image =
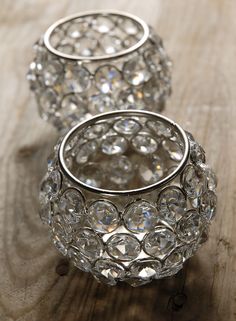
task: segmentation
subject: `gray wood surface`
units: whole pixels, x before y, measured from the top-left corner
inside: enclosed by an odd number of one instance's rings
[[[236,0],[230,0],[117,0],[113,2],[106,0],[69,1],[37,0],[0,0],[0,134],[1,140],[0,161],[0,321],[7,321],[151,321],[155,320],[194,321],[236,321],[236,208],[236,149],[235,145],[236,139]],[[47,233],[38,218],[37,186],[46,168],[45,160],[56,138],[56,131],[39,119],[34,100],[29,91],[25,76],[28,64],[32,57],[32,45],[38,37],[53,22],[59,18],[71,13],[97,8],[111,8],[124,10],[138,15],[150,23],[165,40],[165,47],[174,61],[173,82],[173,94],[164,113],[193,133],[206,150],[209,163],[213,165],[218,175],[219,182],[218,193],[218,215],[212,226],[210,240],[195,258],[191,259],[182,273],[170,280],[163,280],[144,287],[133,289],[126,285],[115,288],[110,288],[100,285],[89,275],[78,271],[61,258],[49,243]]]

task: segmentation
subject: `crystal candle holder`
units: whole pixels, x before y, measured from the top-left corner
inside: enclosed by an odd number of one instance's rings
[[[194,254],[207,239],[210,224],[216,210],[216,181],[215,174],[205,162],[205,152],[192,136],[172,121],[160,115],[151,112],[130,110],[102,114],[74,127],[56,146],[48,162],[48,170],[42,182],[40,192],[41,218],[48,226],[54,244],[61,253],[71,259],[74,265],[85,272],[90,272],[100,281],[114,286],[118,281],[125,281],[134,286],[145,284],[152,280],[174,275],[182,268],[185,261]]]
[[[68,129],[80,122],[89,118],[94,114],[116,110],[133,109],[145,109],[159,112],[163,109],[166,98],[170,95],[171,88],[170,79],[170,71],[171,63],[164,49],[162,41],[146,23],[137,17],[125,13],[109,11],[94,11],[67,17],[56,22],[47,30],[43,38],[38,41],[34,47],[36,54],[34,59],[30,66],[27,77],[30,83],[30,87],[35,94],[38,105],[39,112],[42,118],[48,121],[60,130]]]

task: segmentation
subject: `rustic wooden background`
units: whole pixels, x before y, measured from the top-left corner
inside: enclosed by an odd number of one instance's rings
[[[0,0],[0,135],[1,139],[0,168],[0,321],[140,321],[197,321],[236,321],[236,178],[236,125],[236,0],[118,0],[114,1],[106,0],[69,1],[37,0]],[[195,258],[191,259],[182,273],[170,280],[157,281],[150,285],[132,290],[127,284],[116,288],[110,288],[100,285],[90,276],[71,267],[60,257],[49,243],[46,231],[38,219],[37,186],[45,170],[45,160],[56,138],[56,131],[39,119],[33,98],[30,93],[25,78],[27,66],[32,57],[31,47],[40,34],[53,22],[59,18],[71,13],[98,8],[112,8],[121,9],[138,15],[150,23],[164,39],[166,48],[174,61],[173,86],[174,90],[165,113],[191,131],[206,149],[209,161],[218,173],[219,183],[218,215],[212,226],[210,240]]]

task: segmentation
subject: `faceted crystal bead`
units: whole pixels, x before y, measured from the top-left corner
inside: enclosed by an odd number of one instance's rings
[[[127,48],[128,49],[135,45],[137,42],[137,38],[133,36],[130,35],[128,36],[124,39],[122,45],[123,43],[124,48]]]
[[[211,168],[207,165],[202,163],[202,164],[199,165],[201,169],[202,169],[206,177],[207,181],[207,185],[208,189],[212,191],[216,191],[217,183],[217,178],[215,174]]]
[[[122,77],[120,71],[115,67],[111,65],[105,65],[100,67],[99,67],[96,72],[94,77],[96,86],[103,94],[107,94],[113,92],[119,88],[120,88],[121,84]]]
[[[110,155],[121,154],[125,152],[128,146],[127,140],[124,137],[115,135],[110,135],[112,136],[107,136],[107,137],[103,139],[101,146],[102,152],[105,154]]]
[[[47,159],[47,165],[48,171],[52,172],[51,171],[57,166],[57,158],[55,153],[53,153],[55,152],[51,153]],[[56,151],[58,151],[57,149]]]
[[[182,266],[183,262],[183,254],[181,250],[182,249],[177,249],[171,253],[165,260],[164,266],[166,267],[164,268],[173,268],[177,266]]]
[[[133,168],[132,164],[126,156],[122,155],[122,156],[112,158],[109,162],[107,166],[107,170],[109,179],[112,182],[117,185],[122,185],[126,184],[133,178],[134,174]]]
[[[63,119],[66,119],[67,123],[69,121],[75,124],[79,121],[80,121],[82,117],[86,115],[87,109],[87,105],[86,100],[85,100],[80,96],[76,94],[69,94],[64,96],[61,102],[61,106],[60,113],[61,114]]]
[[[114,128],[118,133],[128,135],[133,135],[137,133],[141,128],[141,126],[136,120],[128,118],[123,118],[114,123]]]
[[[65,146],[65,152],[68,154],[72,152],[70,151],[76,147],[74,146],[77,146],[78,141],[78,137],[75,136],[70,138]]]
[[[57,250],[63,255],[65,256],[67,255],[68,245],[61,240],[58,235],[52,235],[52,241]]]
[[[101,260],[97,260],[93,269],[94,276],[99,280],[102,282],[112,286],[116,285],[117,281],[120,280],[124,279],[125,275],[125,270],[123,266],[111,260],[107,259],[99,259]]]
[[[94,140],[93,140],[85,143],[79,147],[76,157],[76,161],[78,164],[82,164],[86,163],[91,155],[97,150],[98,146],[96,141]]]
[[[66,86],[66,91],[75,93],[79,93],[83,92],[89,88],[90,84],[90,75],[89,71],[85,68],[76,64],[67,64],[65,68],[64,82],[65,88]]]
[[[87,258],[80,253],[78,249],[74,247],[70,247],[68,251],[68,255],[70,259],[74,265],[75,266],[79,269],[85,272],[89,272],[91,269],[91,264]]]
[[[128,206],[125,211],[124,216],[124,222],[127,229],[134,233],[144,233],[152,230],[156,227],[158,219],[158,212],[155,206],[146,201],[140,200],[142,201],[137,201]]]
[[[184,215],[186,210],[187,206],[186,198],[183,192],[180,188],[174,186],[170,186],[170,187],[165,188],[160,194],[157,202],[161,217],[168,223],[170,224],[174,224],[178,219]]]
[[[138,134],[132,140],[132,144],[135,150],[140,153],[145,155],[154,153],[157,149],[158,145],[157,141],[155,139],[148,135],[144,135]]]
[[[183,242],[190,243],[197,240],[200,236],[203,224],[201,217],[198,212],[194,210],[190,210],[181,219],[178,223],[177,230],[178,236]]]
[[[108,254],[116,259],[123,261],[130,261],[136,258],[139,254],[141,250],[141,248],[138,240],[133,236],[129,234],[116,234],[109,238],[107,242],[107,248]]]
[[[114,28],[114,24],[112,20],[107,17],[99,16],[97,16],[96,19],[93,20],[93,26],[94,30],[95,30],[103,34],[104,33],[108,33],[112,29]]]
[[[175,248],[176,244],[176,237],[175,233],[168,229],[163,227],[164,228],[160,227],[154,231],[148,234],[144,241],[144,247],[146,252],[150,255],[161,259],[165,256],[167,255]]]
[[[194,199],[200,197],[205,190],[206,188],[206,178],[201,168],[195,166],[189,165],[185,168],[181,179],[183,187],[185,191],[189,197]]]
[[[151,76],[151,75],[143,59],[139,57],[134,57],[136,58],[133,58],[129,61],[124,64],[123,71],[124,77],[127,82],[132,85],[135,86],[141,85],[143,83],[149,80]]]
[[[75,244],[79,251],[83,254],[88,258],[92,260],[94,260],[102,256],[103,252],[103,247],[104,247],[101,239],[95,233],[88,229],[83,229],[85,230],[78,230],[74,238]]]
[[[144,280],[146,280],[150,279],[154,277],[159,273],[161,269],[161,265],[160,261],[156,260],[147,259],[143,259],[134,263],[130,266],[130,276],[136,278],[140,278]]]
[[[93,187],[98,188],[102,185],[103,179],[103,174],[100,168],[98,168],[97,164],[93,163],[87,163],[87,164],[83,166],[80,170],[78,174],[78,179],[84,183],[88,185]]]
[[[91,96],[89,102],[90,100],[90,104],[89,109],[90,109],[92,113],[100,113],[112,111],[116,109],[116,106],[113,98],[109,95],[104,94],[100,93],[102,94],[96,94]]]
[[[190,147],[195,141],[195,140],[193,136],[190,132],[186,131],[185,131],[190,144]]]
[[[42,75],[43,70],[45,65],[47,61],[48,55],[48,53],[45,47],[41,44],[37,43],[34,47],[35,51],[36,51],[35,66],[35,71],[36,71],[38,75]]]
[[[192,161],[196,164],[201,163],[205,163],[206,159],[205,155],[205,151],[203,149],[198,143],[194,142],[193,144],[190,144],[190,156]]]
[[[164,100],[169,94],[167,85],[162,81],[155,78],[153,78],[148,81],[148,82],[144,84],[143,89],[144,98],[147,105],[158,106],[158,104],[164,101]]]
[[[72,168],[73,162],[73,158],[69,156],[65,158],[65,164],[67,168],[71,170]]]
[[[45,90],[41,91],[38,98],[41,109],[44,113],[49,114],[54,113],[56,108],[57,108],[57,96],[56,92],[52,89],[49,88]]]
[[[58,236],[63,243],[70,243],[72,240],[72,235],[73,231],[71,226],[66,224],[62,217],[58,214],[59,215],[54,216],[52,220],[52,232],[53,234]]]
[[[208,190],[201,196],[200,201],[200,213],[208,220],[212,220],[215,216],[216,212],[217,198],[216,194],[213,191],[209,190]]]
[[[30,86],[30,90],[35,91],[37,89],[38,85],[36,70],[36,65],[33,61],[33,63],[31,63],[29,71],[27,73],[26,78],[28,81]]]
[[[43,72],[43,76],[44,82],[46,86],[51,86],[55,85],[63,72],[63,68],[60,62],[56,61],[51,61],[44,67]]]
[[[138,88],[128,88],[128,89],[121,91],[118,97],[117,105],[118,109],[123,110],[131,109],[135,109],[139,110],[148,109],[148,106],[146,106],[145,102],[144,102],[142,89]]]
[[[150,185],[155,183],[157,182],[163,177],[165,168],[164,163],[161,158],[157,156],[153,156],[152,158],[142,162],[139,166],[139,175],[142,180],[146,185]]]
[[[96,124],[89,127],[88,128],[84,133],[84,137],[87,139],[93,139],[98,138],[102,136],[106,133],[108,129],[108,125],[105,123],[99,123],[101,124]]]
[[[105,53],[105,54],[110,55],[114,54],[122,50],[122,45],[121,41],[118,37],[109,35],[104,35],[99,41],[101,47]]]
[[[82,36],[75,44],[75,50],[78,55],[84,57],[89,57],[93,55],[96,55],[96,51],[98,44],[98,40],[96,39],[96,35],[92,33],[89,36],[88,31],[87,31],[85,36]]]
[[[99,200],[94,202],[89,206],[87,214],[89,222],[92,228],[96,231],[102,233],[109,233],[116,229],[118,227],[119,221],[119,214],[116,208],[113,204],[108,201],[103,200]]]
[[[159,72],[162,68],[161,64],[162,64],[161,56],[159,51],[157,50],[149,49],[144,52],[144,57],[147,64],[150,68],[151,71],[155,72]]]
[[[44,179],[41,184],[40,191],[40,199],[45,198],[45,200],[53,200],[58,194],[60,190],[62,180],[60,172],[57,170],[53,170],[53,171],[46,175],[46,176]]]
[[[185,249],[184,252],[183,251],[185,261],[194,255],[196,251],[196,244],[189,244],[183,249]]]
[[[183,152],[179,144],[176,142],[169,140],[166,139],[162,141],[162,146],[167,153],[168,153],[170,158],[173,160],[178,162],[182,160],[183,156]]]
[[[122,29],[124,30],[126,34],[131,35],[136,35],[139,31],[138,25],[133,21],[129,19],[124,19],[121,25]]]
[[[71,38],[75,39],[79,38],[83,36],[87,30],[87,29],[89,26],[87,22],[83,20],[79,21],[74,20],[76,21],[75,22],[69,25],[68,30],[67,28],[67,33]]]
[[[50,37],[50,41],[51,45],[55,48],[60,44],[62,40],[65,36],[64,31],[60,28],[55,28]]]
[[[164,136],[166,138],[170,138],[172,136],[172,132],[171,128],[164,124],[163,122],[159,121],[148,121],[147,124],[148,128],[150,128],[153,132],[159,136]]]
[[[63,194],[60,198],[59,204],[59,208],[62,215],[66,223],[70,224],[74,224],[79,222],[81,221],[84,214],[84,200],[80,192],[77,190],[73,188],[68,188]]]
[[[56,49],[61,53],[65,54],[70,55],[74,54],[74,47],[71,45],[67,43],[59,45],[58,45]]]

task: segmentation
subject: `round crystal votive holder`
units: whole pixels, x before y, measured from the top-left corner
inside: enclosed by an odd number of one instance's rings
[[[216,176],[205,162],[205,153],[202,147],[196,142],[191,134],[184,131],[180,126],[163,116],[151,112],[130,110],[106,113],[94,117],[72,128],[66,136],[58,142],[48,162],[48,169],[40,187],[40,217],[48,226],[53,243],[60,252],[71,260],[75,266],[86,272],[91,272],[96,279],[110,285],[114,285],[119,281],[124,281],[133,286],[144,285],[152,280],[174,275],[182,268],[185,261],[194,254],[201,245],[207,240],[211,221],[215,215],[216,207]]]
[[[45,34],[35,45],[35,57],[29,68],[27,76],[31,89],[35,94],[39,112],[42,118],[48,121],[61,131],[67,130],[79,122],[87,119],[96,114],[115,110],[136,109],[145,109],[157,112],[163,109],[165,102],[171,91],[171,63],[164,49],[162,41],[147,24],[138,17],[125,13],[113,11],[95,11],[70,16],[56,22],[47,30]]]

